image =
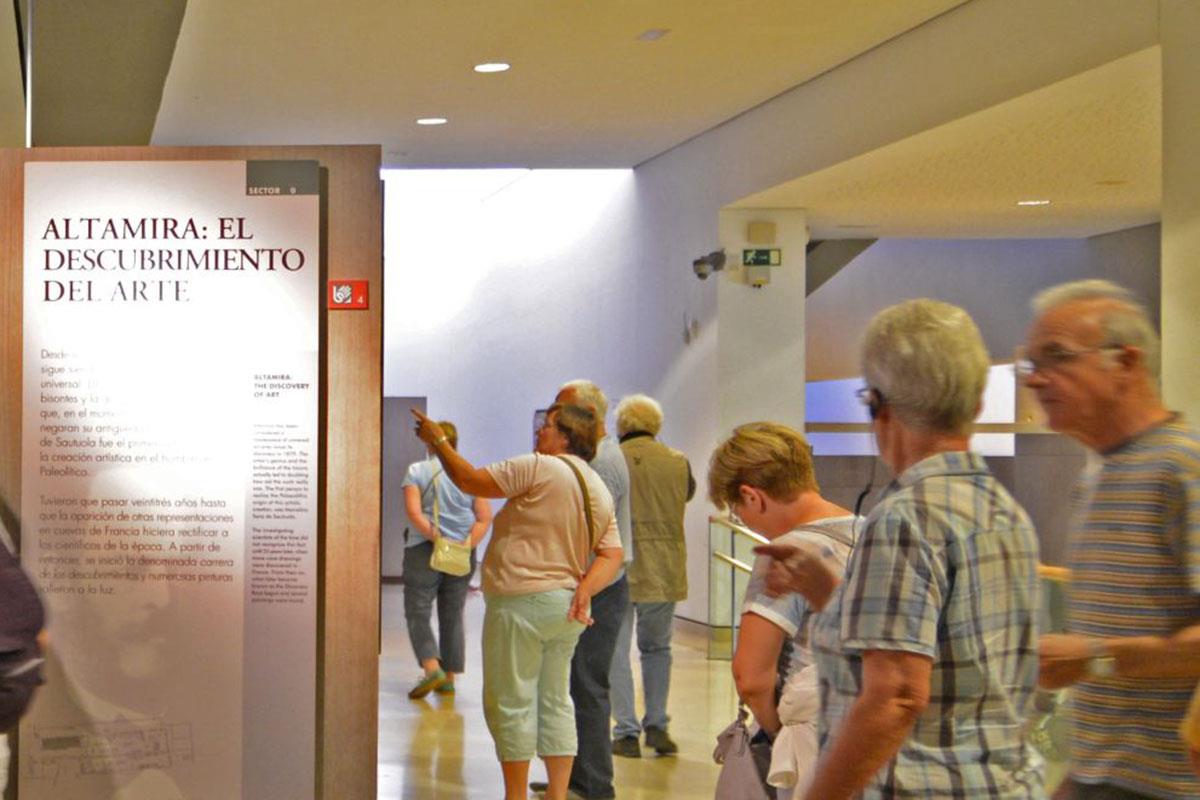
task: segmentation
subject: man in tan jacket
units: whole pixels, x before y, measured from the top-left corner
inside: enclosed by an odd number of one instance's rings
[[[613,755],[640,758],[639,736],[644,730],[646,746],[661,755],[675,754],[678,749],[667,733],[667,707],[672,659],[671,644],[675,604],[687,597],[687,562],[683,523],[685,503],[694,495],[695,485],[687,459],[680,453],[656,440],[663,418],[661,406],[647,395],[633,395],[622,399],[617,408],[617,430],[629,471],[634,559],[628,570],[631,603],[621,627],[610,674],[612,711],[616,724],[613,735]],[[643,719],[639,722],[636,714],[630,656],[635,619],[646,707]]]

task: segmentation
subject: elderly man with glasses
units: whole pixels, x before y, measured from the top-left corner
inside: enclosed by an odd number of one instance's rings
[[[1129,291],[1108,281],[1090,280],[1059,285],[1037,295],[1033,304],[1036,315],[1019,371],[1045,410],[1049,427],[1082,443],[1097,456],[1075,496],[1081,499],[1070,534],[1068,565],[1071,569],[1066,634],[1042,636],[1039,647],[1040,681],[1047,688],[1073,686],[1071,709],[1073,723],[1070,779],[1057,796],[1065,798],[1155,798],[1171,800],[1200,797],[1200,782],[1189,767],[1187,749],[1177,734],[1200,674],[1200,436],[1162,403],[1157,388],[1159,339],[1145,310]]]
[[[977,328],[965,310],[942,302],[921,298],[884,309],[869,323],[860,357],[868,388],[864,394],[881,458],[896,475],[888,491],[867,518],[843,577],[810,552],[777,544],[758,548],[775,559],[766,578],[770,592],[797,591],[817,609],[810,635],[819,675],[821,756],[806,798],[1040,798],[1045,796],[1038,761],[1021,728],[1036,682],[1037,540],[1028,516],[992,474],[981,456],[968,451],[971,426],[980,409],[990,361]]]

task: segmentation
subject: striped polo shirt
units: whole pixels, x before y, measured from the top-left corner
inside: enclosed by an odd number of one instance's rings
[[[1072,570],[1067,625],[1069,632],[1099,637],[1168,636],[1182,628],[1200,623],[1200,438],[1176,415],[1105,454],[1097,472],[1085,479],[1079,496],[1087,502],[1078,511],[1071,535],[1069,565]],[[1083,783],[1108,783],[1163,800],[1200,799],[1200,782],[1190,768],[1178,731],[1197,679],[1132,678],[1090,678],[1077,684],[1072,693],[1072,777]]]

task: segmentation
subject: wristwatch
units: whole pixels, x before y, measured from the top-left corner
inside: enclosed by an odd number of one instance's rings
[[[1086,671],[1089,676],[1097,678],[1106,678],[1113,677],[1116,673],[1116,659],[1106,648],[1102,639],[1096,639],[1091,642],[1092,655],[1087,663]]]

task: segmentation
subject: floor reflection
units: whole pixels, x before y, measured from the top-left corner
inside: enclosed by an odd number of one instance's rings
[[[468,671],[459,679],[456,696],[435,696],[414,703],[405,696],[419,674],[404,628],[401,587],[389,585],[383,589],[383,645],[380,680],[379,797],[430,800],[493,800],[502,795],[501,775],[482,715],[479,640],[483,611],[483,599],[474,593],[467,602]],[[687,630],[677,630],[670,711],[672,717],[671,734],[681,747],[677,757],[656,757],[650,751],[642,759],[615,759],[615,784],[620,800],[663,800],[667,798],[712,798],[718,769],[710,760],[717,733],[727,725],[735,713],[735,700],[728,662],[706,661],[703,638]],[[535,780],[543,778],[542,766],[535,763],[532,772]]]

